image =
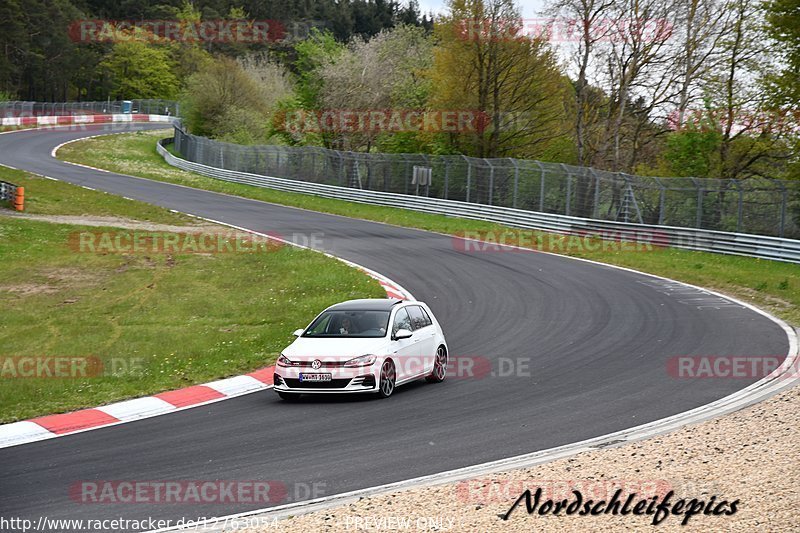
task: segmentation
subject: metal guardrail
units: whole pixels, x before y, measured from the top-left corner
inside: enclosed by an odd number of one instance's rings
[[[109,114],[122,113],[126,110],[123,101],[96,101],[74,102],[44,102],[22,101],[1,101],[0,106],[0,117],[37,116],[63,116],[77,114]],[[130,113],[169,115],[174,116],[180,114],[180,107],[178,102],[170,100],[148,99],[131,100]]]
[[[7,202],[11,203],[14,209],[18,211],[24,211],[24,188],[8,182],[0,181],[0,202]]]
[[[557,163],[509,158],[478,158],[458,155],[358,152],[334,150],[316,146],[240,145],[189,134],[179,124],[175,127],[175,150],[185,159],[210,166],[243,172],[374,191],[407,194],[590,219],[763,235],[800,239],[800,180],[782,180],[752,177],[740,180],[680,177],[662,178],[636,175]],[[421,169],[430,169],[424,185],[414,179]]]
[[[17,186],[8,182],[0,181],[0,201],[13,201],[16,195],[16,190]]]
[[[437,198],[367,190],[274,177],[213,167],[174,156],[163,146],[172,142],[172,138],[159,141],[157,149],[169,165],[226,181],[291,192],[311,194],[323,197],[418,211],[455,217],[487,221],[515,227],[565,234],[597,236],[601,238],[618,239],[650,242],[655,245],[800,263],[800,240],[699,229],[598,220]]]

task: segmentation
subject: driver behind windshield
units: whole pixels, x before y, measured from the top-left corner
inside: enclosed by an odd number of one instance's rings
[[[341,326],[339,330],[339,333],[344,335],[353,333],[355,332],[353,328],[351,320],[348,317],[344,317],[341,323]]]

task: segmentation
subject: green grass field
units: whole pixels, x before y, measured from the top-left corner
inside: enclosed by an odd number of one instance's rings
[[[84,215],[121,217],[154,223],[181,226],[194,223],[195,219],[186,215],[175,213],[163,208],[125,198],[100,191],[94,191],[63,182],[39,177],[22,171],[0,166],[0,179],[26,188],[25,213],[40,215],[58,215],[77,216]]]
[[[60,158],[113,171],[291,206],[450,234],[462,234],[469,231],[490,232],[510,232],[518,234],[522,231],[490,223],[342,201],[224,182],[177,169],[166,164],[155,150],[156,140],[170,135],[169,131],[99,137],[67,145],[58,152]],[[636,269],[706,287],[747,300],[796,325],[800,324],[800,265],[750,258],[664,248],[645,252],[631,252],[605,249],[594,250],[566,245],[562,250],[557,247],[552,251]],[[533,232],[548,241],[551,235]],[[563,237],[552,237],[558,242]]]
[[[307,324],[320,309],[344,299],[385,296],[377,282],[340,262],[317,253],[284,246],[270,251],[214,254],[111,254],[77,253],[68,244],[71,233],[81,230],[110,230],[4,216],[10,212],[4,207],[0,214],[0,361],[0,422],[7,422],[145,395],[251,371],[272,363],[280,350],[291,341],[291,331]],[[26,186],[30,214],[95,216],[113,215],[127,219],[179,225],[193,224],[193,219],[159,208],[0,167],[0,179]],[[102,361],[104,370],[96,376],[71,378],[15,378],[7,358],[73,356]]]

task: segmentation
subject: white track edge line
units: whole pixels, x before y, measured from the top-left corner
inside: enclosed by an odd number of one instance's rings
[[[274,386],[265,384],[262,388],[248,390],[218,398],[164,412],[145,415],[139,418],[123,420],[107,424],[96,426],[62,434],[51,433],[51,435],[38,435],[30,440],[8,443],[0,443],[0,449],[27,444],[34,442],[67,436],[94,430],[165,415],[226,400],[272,388]],[[359,269],[369,276],[378,281],[383,280],[391,284],[410,300],[415,299],[411,293],[393,280],[373,270],[351,261],[336,256],[328,252],[318,250],[267,234],[190,213],[186,213],[170,209],[170,211],[187,215],[192,217],[239,230],[304,249],[319,253],[342,262],[353,268]],[[131,132],[116,132],[107,134],[96,135],[70,140],[55,147],[51,152],[51,156],[55,158],[57,150],[65,145],[82,140],[110,135],[117,135]],[[66,162],[70,164],[104,172],[111,173],[110,171],[76,163]],[[57,181],[64,181],[52,177],[43,175],[42,177]],[[98,409],[106,406],[87,407],[86,409]],[[96,190],[81,184],[81,187],[91,190]],[[227,376],[229,378],[238,376]],[[34,172],[24,171],[33,174]],[[105,191],[98,191],[110,194]],[[4,133],[13,133],[9,131]],[[206,384],[197,384],[201,386]]]
[[[371,496],[397,490],[436,485],[468,478],[477,473],[494,473],[509,469],[536,465],[595,449],[594,445],[625,435],[623,444],[640,440],[676,430],[686,425],[700,422],[730,413],[767,398],[799,382],[798,375],[765,392],[757,390],[771,385],[793,366],[798,358],[798,337],[796,331],[784,321],[751,304],[721,293],[685,282],[625,267],[584,258],[504,244],[498,245],[531,253],[542,253],[620,270],[682,285],[711,294],[730,301],[756,312],[778,324],[788,336],[789,352],[781,365],[769,375],[741,390],[702,406],[642,425],[563,446],[431,475],[320,498],[220,517],[211,520],[156,530],[149,533],[201,527],[206,531],[221,520],[264,514],[281,518],[308,513],[340,505],[364,496]],[[464,240],[483,242],[478,239],[457,237]],[[430,231],[453,239],[453,235]]]
[[[306,508],[301,513],[313,512],[312,505],[325,504],[319,509],[331,507],[362,496],[379,494],[396,489],[438,484],[468,478],[476,473],[500,472],[504,469],[531,466],[594,449],[592,445],[619,436],[628,435],[624,442],[631,442],[674,430],[688,424],[695,423],[735,411],[772,395],[795,384],[799,378],[791,379],[772,390],[759,394],[754,390],[773,384],[785,372],[792,367],[798,356],[798,339],[796,331],[782,320],[753,305],[723,294],[687,283],[629,268],[578,257],[547,252],[538,252],[560,257],[564,257],[677,283],[732,301],[764,316],[776,323],[786,332],[789,342],[789,351],[783,364],[771,374],[742,390],[700,407],[646,424],[559,447],[432,475],[291,504],[220,517],[212,521],[199,522],[191,525],[154,530],[153,533],[210,525],[224,518],[230,519],[266,513],[275,514],[286,510],[294,511]],[[204,217],[196,217],[244,231],[250,230]],[[527,251],[532,250],[514,246],[502,245]],[[735,402],[742,404],[729,407],[724,405]],[[54,158],[59,145],[51,152]],[[308,248],[291,242],[286,242],[299,247]],[[399,289],[407,293],[400,285],[394,284]],[[318,252],[336,258],[326,252]],[[351,262],[338,258],[347,264]],[[665,426],[653,431],[659,425]],[[374,272],[362,267],[367,272]],[[271,238],[275,237],[259,234]]]

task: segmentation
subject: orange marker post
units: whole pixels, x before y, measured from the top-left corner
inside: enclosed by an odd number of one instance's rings
[[[17,187],[15,197],[13,202],[15,210],[20,211],[24,211],[24,187]]]

